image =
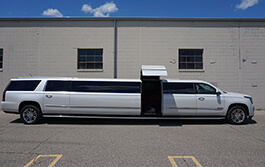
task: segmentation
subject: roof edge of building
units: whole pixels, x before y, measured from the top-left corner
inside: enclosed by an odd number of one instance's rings
[[[186,17],[159,17],[0,17],[0,21],[115,21],[113,20],[120,21],[214,21],[221,22],[226,21],[249,22],[265,22],[265,18],[206,18],[208,17],[203,18],[195,17],[196,18]]]

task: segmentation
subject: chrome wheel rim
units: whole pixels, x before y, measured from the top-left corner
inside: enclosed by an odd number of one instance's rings
[[[37,111],[35,109],[31,108],[26,108],[23,112],[23,118],[27,123],[31,123],[34,122],[37,118]]]
[[[242,123],[244,121],[245,117],[245,112],[241,109],[236,109],[232,111],[231,116],[232,121],[238,124],[238,123]]]

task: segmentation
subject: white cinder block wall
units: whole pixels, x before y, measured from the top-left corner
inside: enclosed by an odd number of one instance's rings
[[[3,69],[0,73],[0,90],[3,91],[10,78],[36,76],[60,76],[94,78],[114,78],[114,19],[117,19],[117,78],[139,78],[141,65],[165,65],[168,71],[168,78],[185,79],[197,79],[209,81],[224,90],[249,94],[254,97],[254,102],[257,108],[261,108],[265,109],[265,52],[263,51],[265,47],[265,20],[247,19],[209,19],[151,19],[137,18],[121,19],[117,18],[93,19],[69,19],[66,18],[62,19],[44,19],[40,20],[36,19],[0,19],[0,48],[4,50],[3,57],[4,61],[3,65]],[[77,48],[103,48],[103,71],[77,71]],[[178,69],[178,49],[203,49],[203,70],[195,71],[184,71]]]
[[[249,94],[254,97],[254,101],[257,108],[265,108],[264,98],[265,100],[265,54],[262,49],[265,48],[265,22],[238,22],[212,21],[208,22],[202,21],[121,21],[118,25],[118,77],[122,78],[135,77],[139,77],[139,69],[142,64],[160,64],[165,65],[168,71],[168,78],[187,79],[196,79],[209,81],[224,90]],[[197,49],[203,49],[203,57],[204,69],[197,71],[178,70],[178,49],[186,49],[184,48]]]

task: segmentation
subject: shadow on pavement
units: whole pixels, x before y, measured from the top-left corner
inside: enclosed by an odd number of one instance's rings
[[[257,122],[255,120],[251,119],[249,119],[248,123],[245,124],[256,124]]]
[[[81,118],[43,118],[40,124],[61,125],[157,125],[161,127],[170,127],[188,125],[220,125],[229,124],[224,120],[154,120],[146,119],[148,120],[140,119],[101,119]],[[20,119],[16,119],[9,123],[16,124],[23,124],[23,123]],[[254,120],[248,120],[250,121],[246,124],[255,124],[258,123]]]

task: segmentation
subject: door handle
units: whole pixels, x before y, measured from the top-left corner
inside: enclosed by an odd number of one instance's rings
[[[44,95],[48,98],[52,98],[52,95]]]
[[[203,101],[206,99],[203,97],[199,97],[198,100]]]

